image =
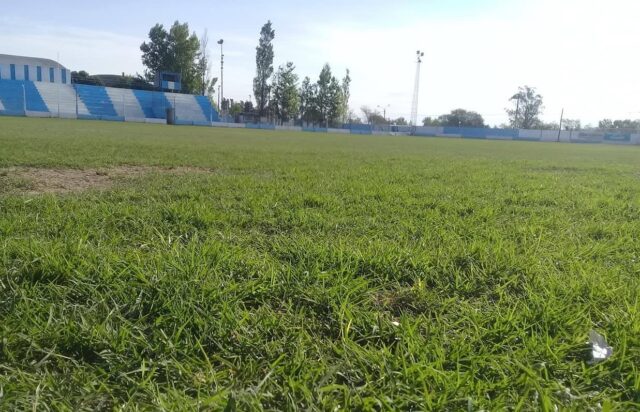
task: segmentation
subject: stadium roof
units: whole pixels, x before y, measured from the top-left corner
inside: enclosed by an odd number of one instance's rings
[[[26,64],[35,66],[54,67],[59,67],[62,69],[68,69],[60,63],[50,59],[33,57],[21,56],[14,55],[0,54],[0,63]]]

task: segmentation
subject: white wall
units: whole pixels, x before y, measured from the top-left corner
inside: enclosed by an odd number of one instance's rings
[[[443,135],[444,131],[444,128],[440,127],[430,127],[418,126],[420,127],[416,127],[416,134],[430,136],[434,136]]]

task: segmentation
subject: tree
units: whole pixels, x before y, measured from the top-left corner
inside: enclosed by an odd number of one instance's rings
[[[328,121],[328,125],[332,126],[336,126],[340,123],[342,123],[346,114],[346,107],[344,103],[344,97],[341,85],[335,77],[332,77],[330,82],[329,89],[329,100]]]
[[[229,114],[235,118],[237,116],[242,113],[243,109],[243,103],[241,102],[232,102],[229,109]]]
[[[256,76],[253,82],[253,88],[256,101],[257,110],[259,116],[264,116],[266,112],[266,108],[269,101],[270,88],[268,81],[271,77],[274,71],[273,64],[274,54],[272,42],[275,37],[275,32],[272,28],[272,24],[269,20],[262,28],[260,33],[259,44],[256,49]]]
[[[349,116],[349,110],[350,90],[351,78],[349,69],[347,69],[345,76],[342,80],[341,86],[342,100],[343,105],[342,110],[343,117],[342,122],[346,122],[346,121]]]
[[[94,76],[92,76],[87,72],[83,70],[79,71],[71,71],[71,82],[79,84],[98,85],[102,85],[100,79]]]
[[[359,116],[357,116],[355,112],[352,110],[350,108],[347,114],[347,119],[348,123],[357,124],[362,124],[362,122]]]
[[[579,120],[566,119],[564,120],[563,121],[563,126],[565,130],[581,130],[581,121]]]
[[[221,102],[221,106],[222,112],[228,112],[233,102],[232,100],[227,98],[223,98]]]
[[[318,112],[316,102],[317,86],[311,83],[310,77],[305,77],[302,83],[299,91],[300,113],[300,118],[303,123],[311,123],[315,124],[318,120]]]
[[[300,97],[297,90],[298,84],[298,76],[294,73],[295,67],[292,62],[288,62],[285,66],[280,66],[274,77],[272,86],[273,92],[272,103],[276,115],[281,122],[287,122],[295,117],[298,113],[300,106]]]
[[[604,119],[599,122],[599,128],[602,129],[613,129],[613,121],[610,119]]]
[[[204,34],[199,38],[200,46],[198,57],[198,71],[202,96],[208,96],[212,99],[215,92],[215,86],[218,79],[211,77],[211,69],[210,54],[208,48],[208,44],[209,40],[208,36],[208,32],[205,28]]]
[[[189,93],[198,93],[201,89],[201,84],[199,64],[199,57],[200,43],[195,33],[190,34],[188,24],[176,21],[167,33],[162,24],[156,24],[149,32],[149,43],[145,42],[139,47],[142,52],[142,61],[146,68],[145,75],[148,81],[153,81],[158,73],[165,71],[170,72],[180,73],[182,77],[182,91]]]
[[[560,126],[557,122],[549,122],[551,123],[540,122],[536,127],[540,128],[542,130],[559,130]]]
[[[147,68],[145,71],[145,76],[149,81],[153,81],[157,73],[167,68],[170,64],[170,49],[169,34],[161,24],[157,24],[151,28],[148,35],[149,39],[149,43],[145,42],[139,47],[143,53],[142,57],[143,65]]]
[[[377,125],[386,125],[387,121],[381,113],[376,110],[372,110],[367,106],[362,106],[361,109],[364,115],[365,119],[368,124]]]
[[[371,117],[374,112],[369,106],[361,106],[360,110],[362,111],[366,123],[368,124],[372,123],[370,121]]]
[[[459,127],[485,127],[484,121],[483,117],[479,114],[475,112],[462,109],[455,109],[457,110],[452,110],[450,114],[440,116],[438,119],[438,123],[442,126]]]
[[[616,120],[614,121],[610,119],[605,119],[599,122],[599,129],[609,129],[614,130],[612,129],[629,130],[640,130],[640,120],[632,120],[628,119],[622,120]]]
[[[403,117],[400,117],[396,119],[391,121],[391,123],[400,126],[404,126],[408,125],[408,124],[407,120]]]
[[[345,103],[344,89],[345,83],[341,84],[332,74],[331,69],[329,64],[325,64],[320,73],[319,78],[315,86],[315,109],[317,113],[317,118],[318,122],[326,127],[337,124],[342,121],[347,112],[345,112],[347,107]],[[348,78],[347,85],[347,89],[350,82]]]
[[[541,95],[536,92],[536,89],[528,86],[524,86],[519,88],[518,92],[509,99],[514,104],[514,108],[510,108],[506,109],[509,119],[511,127],[515,128],[530,129],[538,126],[541,122],[539,117],[542,113],[543,107],[543,99]]]
[[[422,122],[424,127],[436,127],[441,126],[439,119],[437,119],[429,117],[425,117]]]
[[[331,84],[332,78],[331,70],[329,64],[325,64],[320,73],[317,83],[316,103],[319,114],[319,122],[328,127],[329,116],[329,112],[331,108],[332,102],[331,100],[332,96]]]

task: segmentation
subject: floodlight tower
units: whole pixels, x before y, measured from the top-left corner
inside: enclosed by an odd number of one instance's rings
[[[221,49],[221,78],[220,91],[219,95],[221,100],[221,104],[223,105],[224,103],[224,99],[223,95],[224,91],[224,78],[223,74],[224,62],[223,45],[224,41],[225,40],[221,39],[217,42],[220,45]],[[222,106],[220,106],[219,105],[219,109],[222,113]]]
[[[415,79],[413,99],[411,115],[411,125],[415,127],[417,125],[418,103],[419,91],[420,75],[420,71],[422,60],[423,55],[424,57],[424,53],[419,50],[416,53],[417,57],[416,74]]]

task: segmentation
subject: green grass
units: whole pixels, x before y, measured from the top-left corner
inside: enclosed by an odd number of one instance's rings
[[[640,410],[640,147],[630,147],[315,134],[13,118],[0,118],[0,167],[105,168],[118,165],[193,166],[211,168],[214,172],[177,175],[158,173],[121,180],[111,190],[36,196],[0,190],[0,410],[338,410],[555,410]],[[591,366],[586,341],[591,328],[605,335],[615,352],[609,360]]]

